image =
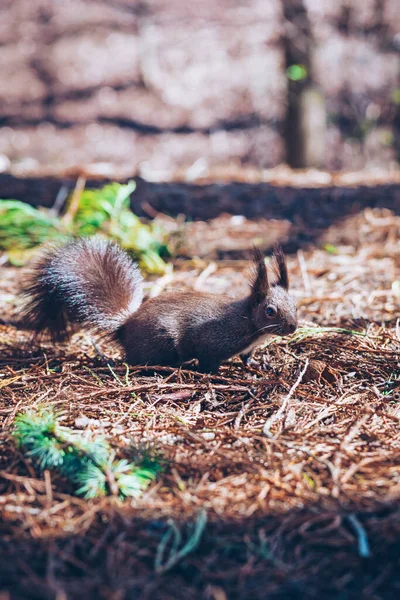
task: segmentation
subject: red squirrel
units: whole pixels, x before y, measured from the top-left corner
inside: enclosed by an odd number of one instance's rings
[[[142,277],[137,266],[119,246],[98,237],[71,241],[64,246],[47,249],[33,268],[24,292],[26,302],[20,323],[23,327],[33,330],[36,336],[47,332],[55,342],[65,340],[80,327],[91,329],[120,344],[124,350],[127,362],[132,365],[162,365],[177,366],[196,358],[202,372],[216,372],[223,361],[239,354],[246,364],[253,351],[270,334],[285,335],[293,333],[297,326],[296,305],[288,291],[289,283],[286,263],[282,248],[276,247],[273,256],[274,283],[270,283],[263,255],[258,249],[254,249],[254,275],[248,295],[240,299],[230,299],[225,296],[196,291],[180,292],[168,292],[143,302]]]

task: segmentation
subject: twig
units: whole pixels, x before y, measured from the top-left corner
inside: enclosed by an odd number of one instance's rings
[[[195,283],[194,288],[196,290],[200,290],[203,284],[209,276],[217,270],[217,266],[215,262],[211,262],[200,274],[197,279]]]
[[[157,280],[157,281],[153,286],[151,290],[150,289],[149,297],[152,298],[156,297],[161,294],[164,290],[173,280],[173,278],[172,273],[166,273],[164,276]]]
[[[49,508],[52,504],[53,500],[52,486],[50,470],[46,469],[43,474],[44,475],[45,487],[47,499],[47,505]]]
[[[177,385],[176,383],[167,384],[163,384],[155,382],[155,383],[127,387],[123,387],[122,390],[129,393],[134,392],[158,391],[164,389],[176,389]],[[248,388],[244,386],[213,384],[212,388],[218,391],[227,391],[249,392]],[[78,401],[84,398],[92,398],[103,395],[106,396],[112,393],[117,393],[121,392],[121,388],[114,388],[109,390],[98,390],[89,394],[78,397]],[[192,389],[196,391],[208,391],[211,387],[205,384],[196,383],[192,384],[179,384],[179,389]],[[257,385],[256,381],[253,385]]]
[[[306,294],[306,296],[312,296],[312,289],[309,275],[307,269],[306,263],[303,251],[300,249],[297,254],[298,260],[303,281]]]
[[[367,412],[364,416],[359,419],[351,428],[350,430],[344,438],[342,442],[341,447],[347,451],[349,450],[348,447],[352,441],[359,433],[361,429],[368,421],[371,417],[371,412]]]
[[[55,201],[53,205],[49,210],[49,214],[53,216],[58,216],[61,210],[68,195],[69,190],[67,186],[66,185],[62,185],[59,190],[56,197]]]
[[[266,420],[263,428],[263,432],[265,435],[269,435],[271,426],[280,419],[282,415],[286,413],[289,402],[295,391],[300,384],[307,369],[309,364],[309,360],[310,359],[306,358],[305,363],[297,379],[289,391],[284,400],[279,410]]]
[[[69,226],[73,220],[77,211],[78,210],[81,196],[86,184],[86,179],[83,177],[79,177],[78,179],[67,210],[62,219],[64,226]]]

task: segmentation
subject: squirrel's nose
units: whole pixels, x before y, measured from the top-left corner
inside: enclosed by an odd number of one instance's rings
[[[286,330],[286,334],[291,334],[295,332],[297,327],[295,323],[287,323],[285,328]]]

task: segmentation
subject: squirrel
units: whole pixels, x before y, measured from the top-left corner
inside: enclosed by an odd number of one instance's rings
[[[274,248],[273,258],[274,282],[270,283],[264,257],[259,249],[254,248],[253,255],[254,274],[248,295],[240,299],[230,299],[225,296],[196,291],[168,292],[143,301],[142,276],[138,267],[120,246],[99,237],[79,239],[45,250],[33,268],[23,292],[26,302],[19,323],[23,328],[33,330],[35,337],[48,332],[54,342],[67,340],[79,327],[91,329],[122,346],[127,362],[132,365],[152,365],[177,366],[197,358],[199,371],[216,372],[223,361],[239,354],[246,365],[255,347],[260,345],[269,334],[283,335],[293,334],[297,326],[296,304],[288,292],[289,282],[285,258],[281,247]]]

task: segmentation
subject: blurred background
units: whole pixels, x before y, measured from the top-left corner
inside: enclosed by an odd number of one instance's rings
[[[148,178],[163,179],[167,173],[191,169],[198,175],[212,166],[241,165],[263,170],[285,163],[293,167],[316,167],[332,170],[350,170],[397,167],[400,149],[400,76],[400,0],[202,0],[193,3],[182,0],[1,0],[0,11],[0,169],[30,172],[96,164],[111,177],[137,173]]]

